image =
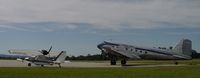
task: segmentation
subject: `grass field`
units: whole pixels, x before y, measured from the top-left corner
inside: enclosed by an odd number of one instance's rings
[[[97,68],[75,68],[68,67],[64,68],[48,67],[43,67],[45,68],[39,67],[0,67],[0,78],[200,78],[200,59],[195,59],[193,60],[189,60],[177,61],[181,64],[185,64],[188,66],[179,66],[159,67],[123,67],[103,68],[104,67]],[[134,61],[129,61],[129,63],[140,64],[173,64],[173,61],[163,61],[145,60],[138,60]],[[88,61],[91,62],[104,62],[102,61]]]
[[[139,67],[141,68],[133,67],[129,67],[111,68],[46,68],[34,67],[30,68],[26,67],[22,68],[0,68],[0,78],[200,78],[200,66],[193,65],[191,66],[173,67]]]

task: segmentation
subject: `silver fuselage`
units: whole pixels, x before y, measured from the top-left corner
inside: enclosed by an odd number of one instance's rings
[[[172,50],[165,50],[154,48],[150,48],[135,46],[123,44],[119,44],[107,42],[104,42],[100,44],[97,47],[105,54],[112,55],[124,58],[137,59],[150,59],[165,60],[173,60],[186,59],[184,60],[188,59],[191,59],[191,57],[183,54],[177,53]]]

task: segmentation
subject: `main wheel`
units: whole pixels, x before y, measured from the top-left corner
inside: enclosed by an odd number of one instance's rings
[[[116,60],[115,59],[111,59],[110,64],[112,65],[116,65]]]
[[[44,65],[41,65],[41,67],[44,67]]]
[[[31,65],[31,63],[28,63],[29,68]]]
[[[180,64],[178,62],[174,62],[175,66],[176,65]]]
[[[124,59],[122,60],[121,61],[121,65],[126,65],[126,60]]]

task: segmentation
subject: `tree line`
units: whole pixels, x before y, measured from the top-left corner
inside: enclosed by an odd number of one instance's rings
[[[104,56],[100,54],[95,54],[93,55],[89,54],[87,55],[83,56],[85,55],[73,56],[68,56],[67,55],[66,60],[109,60],[109,58]]]
[[[93,55],[89,54],[87,55],[83,56],[85,55],[73,56],[68,56],[67,55],[66,60],[109,60],[109,58],[104,56],[104,55],[99,54],[95,54]],[[14,56],[12,57],[4,55],[0,55],[0,59],[15,59],[20,57],[18,56]],[[192,58],[200,58],[200,52],[199,54],[196,50],[192,50]],[[53,56],[52,58],[54,58]]]

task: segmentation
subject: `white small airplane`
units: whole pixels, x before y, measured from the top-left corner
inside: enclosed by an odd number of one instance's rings
[[[28,62],[28,66],[31,66],[32,64],[39,65],[42,67],[45,65],[51,65],[58,64],[59,66],[60,67],[61,67],[61,63],[65,63],[66,61],[65,62],[66,55],[66,51],[62,51],[57,55],[55,59],[53,59],[51,58],[49,53],[51,52],[52,47],[52,45],[48,51],[46,50],[41,50],[39,51],[41,54],[33,56],[26,55],[25,52],[10,52],[8,53],[15,54],[14,56],[15,56],[19,57],[16,59],[23,62],[26,61]],[[24,56],[22,55],[25,54]],[[13,55],[12,56],[13,58]]]
[[[188,60],[192,59],[191,57],[192,45],[192,41],[188,39],[184,39],[180,41],[174,49],[165,49],[149,48],[132,45],[122,44],[113,43],[104,41],[104,42],[96,46],[101,50],[101,51],[103,55],[107,56],[109,57],[111,61],[110,62],[111,65],[116,65],[116,61],[118,57],[119,58],[121,59],[121,65],[126,65],[126,61],[129,59],[148,59],[165,60]],[[178,62],[175,62],[175,64],[178,64]]]
[[[54,59],[50,59],[46,56],[44,55],[40,55],[33,57],[27,57],[23,60],[25,60],[29,62],[28,65],[29,66],[31,66],[32,63],[36,65],[40,65],[42,67],[45,65],[49,65],[58,64],[59,66],[60,67],[61,67],[61,63],[64,63],[65,62],[66,52],[67,51],[63,51],[56,57],[55,61]]]

